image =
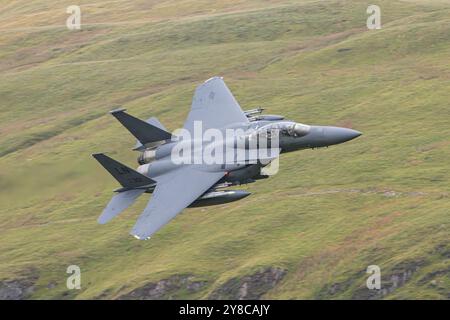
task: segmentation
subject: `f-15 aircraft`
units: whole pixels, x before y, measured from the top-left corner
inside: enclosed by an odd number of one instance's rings
[[[264,167],[283,153],[304,149],[324,147],[349,141],[361,135],[358,131],[346,128],[336,127],[307,125],[287,120],[278,115],[263,115],[261,108],[243,111],[221,77],[213,77],[196,88],[190,112],[184,124],[183,130],[187,135],[172,134],[154,117],[144,121],[131,116],[122,109],[112,110],[111,114],[138,140],[134,150],[141,152],[138,158],[139,167],[135,170],[114,160],[102,153],[92,154],[95,159],[121,184],[97,221],[101,224],[106,223],[130,206],[142,193],[151,193],[152,197],[130,233],[138,239],[148,239],[187,207],[207,206],[239,200],[249,195],[248,191],[223,189],[230,186],[249,183],[269,177],[264,174]],[[225,154],[210,161],[194,156],[199,154],[204,155],[204,150],[212,148],[216,151],[207,154]],[[216,139],[201,139],[208,134]],[[189,161],[193,154],[194,161]]]

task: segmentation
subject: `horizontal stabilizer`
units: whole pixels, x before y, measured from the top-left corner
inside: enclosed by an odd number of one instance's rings
[[[167,131],[163,124],[162,125],[156,117],[152,117],[145,121],[148,123],[162,130]],[[138,140],[137,141],[135,147],[132,149],[135,150],[140,151],[145,148],[142,143]]]
[[[108,222],[113,218],[119,214],[133,204],[136,199],[143,193],[145,192],[145,189],[134,189],[118,193],[118,194],[114,195],[98,219],[98,224],[104,224]]]
[[[165,131],[167,131],[167,130],[163,124],[155,117],[150,117],[152,118],[149,118],[146,122]]]
[[[172,135],[168,132],[154,125],[134,117],[126,113],[124,108],[111,111],[111,113],[131,134],[137,138],[140,143],[144,145],[148,143],[162,141],[171,139]]]
[[[101,153],[97,154],[92,155],[112,176],[125,188],[129,189],[138,188],[154,184],[157,182],[153,180],[130,168],[107,156]]]

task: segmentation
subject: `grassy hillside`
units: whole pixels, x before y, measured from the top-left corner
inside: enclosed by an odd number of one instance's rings
[[[372,1],[252,0],[80,1],[82,12],[82,30],[69,32],[65,27],[66,7],[73,2],[64,0],[2,0],[0,14],[0,289],[12,285],[28,291],[24,298],[218,298],[240,297],[304,299],[383,298],[387,299],[450,298],[450,201],[449,197],[450,165],[450,5],[448,1],[380,0],[383,29],[374,31],[366,30],[366,8]],[[242,187],[252,192],[252,196],[232,204],[187,210],[148,241],[137,241],[128,233],[149,198],[143,196],[136,205],[106,225],[96,225],[96,219],[118,185],[89,155],[102,151],[134,167],[137,154],[130,150],[135,140],[106,112],[120,105],[138,117],[156,116],[171,130],[180,127],[189,110],[194,86],[214,75],[222,75],[244,109],[260,107],[303,123],[353,127],[365,135],[349,143],[325,149],[302,151],[281,156],[281,172],[268,180]],[[381,266],[383,292],[375,292],[365,289],[368,265]],[[80,265],[82,273],[82,290],[66,290],[67,265]]]

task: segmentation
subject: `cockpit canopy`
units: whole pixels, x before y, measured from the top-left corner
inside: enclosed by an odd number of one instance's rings
[[[299,123],[291,122],[276,122],[278,123],[273,123],[265,125],[257,129],[256,134],[262,136],[266,136],[270,137],[276,134],[287,136],[295,137],[299,137],[304,136],[308,134],[310,130],[310,126]]]

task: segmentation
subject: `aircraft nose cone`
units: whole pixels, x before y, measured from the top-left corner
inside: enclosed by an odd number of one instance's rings
[[[362,133],[356,130],[346,128],[336,127],[328,127],[325,134],[327,139],[330,143],[331,144],[336,144],[345,142],[356,138],[363,134]]]

